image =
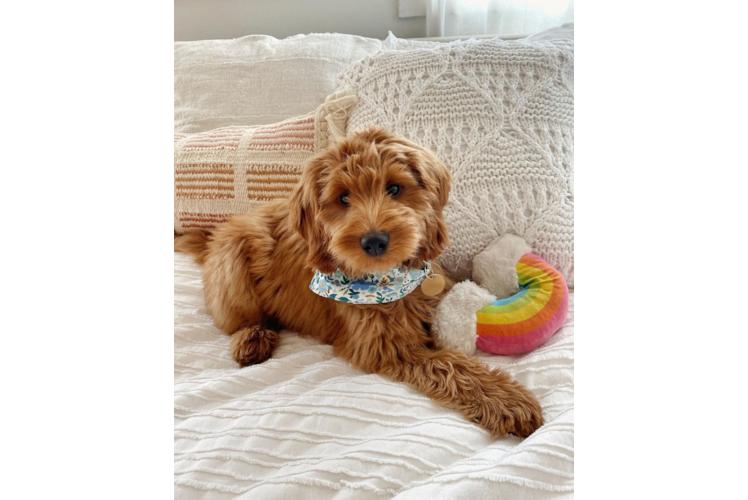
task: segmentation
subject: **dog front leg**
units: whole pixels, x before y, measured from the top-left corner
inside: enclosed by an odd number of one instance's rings
[[[487,430],[495,437],[510,433],[523,437],[530,435],[543,424],[542,409],[532,393],[511,378],[507,373],[490,369],[478,360],[458,351],[439,349],[430,349],[417,345],[409,345],[409,335],[397,335],[390,331],[373,334],[370,323],[365,331],[346,336],[343,342],[336,346],[336,354],[349,360],[355,366],[366,371],[379,374],[389,379],[410,384],[425,395],[446,406],[461,412],[464,416]]]

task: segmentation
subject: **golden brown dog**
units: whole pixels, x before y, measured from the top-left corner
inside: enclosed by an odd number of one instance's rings
[[[423,261],[437,258],[449,241],[442,210],[448,200],[450,177],[448,170],[431,152],[382,130],[373,127],[341,141],[309,161],[291,199],[275,201],[247,215],[234,217],[210,234],[194,232],[175,238],[175,250],[193,254],[202,265],[206,306],[220,329],[231,335],[232,357],[243,366],[268,360],[280,339],[276,330],[281,327],[314,337],[333,346],[335,354],[351,362],[357,368],[408,384],[498,436],[508,433],[527,436],[543,424],[540,406],[530,392],[502,372],[490,370],[485,364],[460,352],[440,348],[429,332],[439,298],[427,296],[419,289],[395,302],[372,305],[348,304],[320,297],[308,289],[315,269],[328,273],[338,269],[351,276],[391,269],[398,265],[419,267]],[[435,264],[435,272],[444,274]]]

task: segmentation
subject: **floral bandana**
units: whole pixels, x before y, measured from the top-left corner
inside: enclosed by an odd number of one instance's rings
[[[367,274],[358,279],[353,279],[338,270],[331,274],[326,274],[316,271],[309,287],[315,294],[338,301],[354,304],[377,304],[393,302],[406,296],[416,289],[432,272],[431,262],[427,261],[420,269],[412,268],[406,270],[396,267],[386,272]]]

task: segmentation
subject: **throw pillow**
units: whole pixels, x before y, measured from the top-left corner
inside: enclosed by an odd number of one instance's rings
[[[573,107],[574,42],[568,39],[532,41],[491,39],[460,41],[404,51],[384,51],[351,66],[339,76],[341,84],[357,88],[358,103],[348,122],[348,132],[373,124],[387,128],[434,151],[451,170],[453,184],[445,214],[453,243],[439,261],[459,279],[470,279],[473,257],[499,235],[510,233],[523,237],[538,255],[562,273],[569,285],[573,287],[573,257],[574,241],[573,218]]]
[[[356,97],[350,89],[344,89],[328,97],[315,112],[268,125],[253,127],[227,127],[196,134],[175,134],[175,191],[174,214],[175,230],[178,234],[189,228],[210,229],[227,220],[231,215],[247,213],[273,199],[289,196],[300,176],[305,162],[344,134],[347,118],[356,101]]]

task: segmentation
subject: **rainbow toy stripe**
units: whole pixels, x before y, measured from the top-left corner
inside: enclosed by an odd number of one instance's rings
[[[568,311],[568,287],[562,275],[541,258],[529,252],[521,258],[516,265],[520,289],[518,293],[508,298],[496,301],[486,306],[477,313],[477,347],[484,351],[495,354],[511,355],[527,352],[541,345],[563,325]]]

